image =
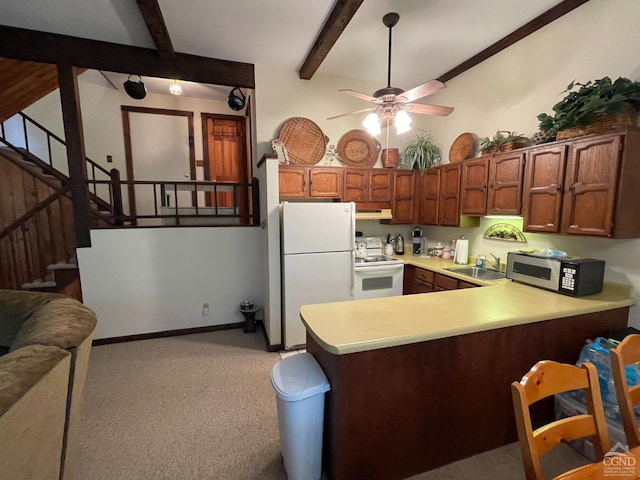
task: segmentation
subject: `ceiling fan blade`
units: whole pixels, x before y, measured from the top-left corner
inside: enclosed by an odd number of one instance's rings
[[[369,101],[374,102],[379,102],[377,98],[349,89],[340,89],[339,91],[358,98]]]
[[[405,102],[411,102],[418,99],[437,92],[447,87],[444,83],[437,80],[431,80],[423,84],[415,87],[397,96],[400,99],[406,99]]]
[[[423,114],[446,116],[450,114],[454,109],[450,107],[434,105],[420,104],[405,104],[401,108],[409,112]]]
[[[345,116],[350,115],[367,112],[371,112],[376,110],[376,106],[372,108],[365,109],[359,110],[337,115],[330,117],[326,118],[329,120]]]

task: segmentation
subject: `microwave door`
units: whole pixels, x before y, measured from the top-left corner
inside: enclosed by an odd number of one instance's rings
[[[509,270],[508,278],[524,283],[555,291],[559,289],[560,275],[560,269],[561,263],[555,260],[541,258],[527,257],[524,261],[520,261],[517,256],[512,261],[512,266]]]

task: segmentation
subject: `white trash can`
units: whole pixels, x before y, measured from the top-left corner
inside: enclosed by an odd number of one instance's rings
[[[271,383],[276,395],[281,449],[288,480],[319,480],[321,476],[322,445],[324,412],[324,395],[330,388],[327,378],[320,366],[310,353],[302,353],[287,357],[276,364],[271,371]]]

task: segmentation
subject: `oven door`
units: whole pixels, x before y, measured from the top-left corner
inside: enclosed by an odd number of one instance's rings
[[[404,264],[379,265],[362,265],[355,268],[354,273],[354,300],[393,296],[400,296],[403,292],[403,278]]]

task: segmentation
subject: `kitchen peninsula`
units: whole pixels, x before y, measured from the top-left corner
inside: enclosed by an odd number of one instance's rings
[[[480,283],[485,287],[377,299],[303,306],[300,314],[307,329],[307,350],[315,356],[329,378],[331,389],[326,398],[324,448],[324,467],[330,480],[365,478],[373,480],[400,479],[515,441],[517,437],[509,385],[522,377],[537,360],[548,359],[569,363],[576,361],[584,340],[626,327],[629,307],[635,303],[625,285],[606,284],[602,293],[587,297],[573,298],[504,280]],[[547,404],[539,413],[544,416],[552,414]]]

